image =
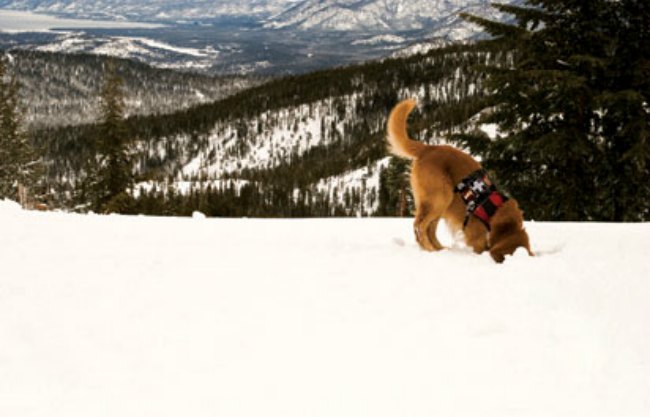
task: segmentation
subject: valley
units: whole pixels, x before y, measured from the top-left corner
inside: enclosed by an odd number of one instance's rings
[[[306,32],[287,29],[270,29],[248,22],[219,20],[188,24],[176,24],[153,28],[89,28],[82,30],[63,27],[51,32],[41,33],[26,32],[18,33],[0,33],[0,48],[34,50],[67,53],[85,53],[133,59],[161,68],[168,68],[212,74],[253,74],[267,76],[306,73],[315,70],[363,62],[384,57],[416,42],[417,33],[403,32],[392,38],[382,38],[373,34],[311,31]]]
[[[482,36],[478,27],[460,18],[458,13],[467,12],[497,20],[507,17],[491,8],[487,0],[458,1],[438,0],[396,1],[392,3],[376,0],[355,1],[343,0],[312,1],[280,0],[244,1],[235,3],[227,1],[208,2],[193,0],[179,6],[162,0],[141,5],[136,1],[110,1],[98,3],[86,1],[26,1],[2,0],[0,4],[0,49],[21,49],[106,55],[132,59],[158,67],[214,74],[253,74],[267,76],[307,73],[311,71],[364,62],[410,51],[429,50],[428,45],[472,40]]]

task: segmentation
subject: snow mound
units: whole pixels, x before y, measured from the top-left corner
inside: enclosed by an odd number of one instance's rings
[[[0,200],[0,214],[13,213],[23,210],[19,203],[16,202],[8,199],[2,199],[4,200]]]

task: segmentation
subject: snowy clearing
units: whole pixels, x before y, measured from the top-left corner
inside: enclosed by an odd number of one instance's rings
[[[0,204],[0,415],[9,417],[276,416],[341,416],[404,417],[435,416],[644,417],[650,415],[650,283],[649,258],[650,224],[589,224],[531,223],[527,225],[537,257],[531,259],[520,251],[499,266],[486,254],[479,257],[460,247],[433,254],[420,251],[413,242],[410,219],[335,219],[279,220],[128,217],[25,212],[6,202]]]

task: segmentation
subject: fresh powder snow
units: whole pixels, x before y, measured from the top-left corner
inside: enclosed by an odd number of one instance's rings
[[[27,212],[9,201],[0,202],[0,416],[23,417],[263,416],[268,417],[342,416],[403,417],[434,416],[644,417],[650,415],[650,270],[650,224],[526,223],[536,257],[520,252],[496,265],[487,254],[476,255],[444,234],[449,249],[435,254],[421,251],[412,239],[412,219],[320,219],[276,220],[208,218],[196,212],[192,218],[163,218]]]

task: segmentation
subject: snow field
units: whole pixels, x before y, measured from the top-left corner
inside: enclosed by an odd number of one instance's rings
[[[444,237],[451,249],[438,253],[421,252],[413,242],[410,219],[334,219],[280,220],[128,217],[23,212],[8,202],[0,206],[0,416],[37,416],[333,416],[646,416],[650,414],[649,263],[649,224],[527,223],[537,258],[518,252],[500,266],[487,255],[477,256]]]

